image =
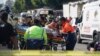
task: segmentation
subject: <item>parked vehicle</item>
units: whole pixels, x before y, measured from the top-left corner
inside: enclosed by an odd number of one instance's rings
[[[82,40],[87,40],[85,39],[90,40],[95,40],[98,36],[99,34],[97,33],[100,33],[100,1],[94,1],[96,2],[87,3],[83,5],[81,18],[77,19],[76,21],[78,26],[77,30],[78,42],[78,43],[82,43]]]

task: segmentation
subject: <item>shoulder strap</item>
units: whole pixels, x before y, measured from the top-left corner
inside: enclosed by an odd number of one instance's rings
[[[28,29],[28,38],[30,38],[30,34],[29,36],[30,31]]]
[[[41,36],[44,40],[44,35],[43,37],[44,32],[44,28],[42,28],[43,30],[42,29],[42,34]]]

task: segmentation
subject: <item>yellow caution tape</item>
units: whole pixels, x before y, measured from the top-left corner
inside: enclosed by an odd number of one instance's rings
[[[92,52],[78,51],[43,51],[35,50],[33,51],[34,50],[29,50],[15,51],[5,51],[7,50],[3,51],[5,50],[1,51],[0,49],[0,56],[100,56],[100,52]]]

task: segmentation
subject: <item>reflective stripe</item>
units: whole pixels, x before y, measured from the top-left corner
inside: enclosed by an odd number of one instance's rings
[[[35,40],[33,39],[41,40],[44,38],[33,37],[30,37],[26,39],[32,39]]]

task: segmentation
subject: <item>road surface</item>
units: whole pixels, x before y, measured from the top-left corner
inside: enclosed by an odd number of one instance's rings
[[[88,43],[92,42],[89,40],[83,40],[83,42],[81,44],[77,43],[76,44],[74,50],[77,51],[88,51],[87,48]],[[61,50],[61,47],[58,47],[58,50]],[[65,47],[64,48],[65,50]]]
[[[84,40],[83,43],[79,44],[80,43],[76,43],[76,45],[74,49],[76,51],[88,51],[87,48],[87,46],[88,42],[92,42],[88,40]],[[6,47],[2,47],[0,44],[0,50],[7,50]],[[61,46],[59,44],[57,48],[59,49],[57,50],[61,50]],[[65,50],[65,47],[64,48]]]

